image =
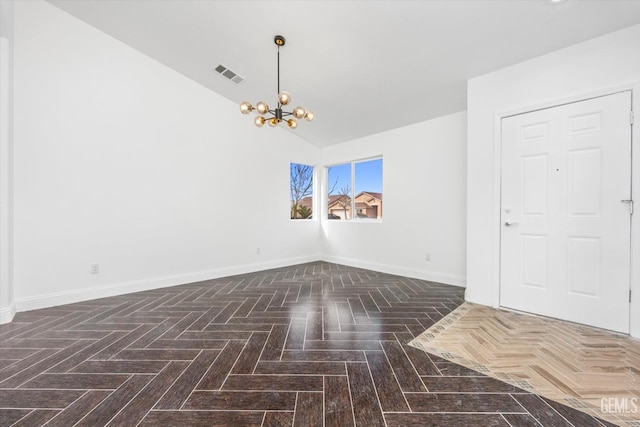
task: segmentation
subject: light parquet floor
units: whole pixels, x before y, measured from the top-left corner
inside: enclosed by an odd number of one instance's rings
[[[620,425],[629,426],[640,426],[640,342],[627,336],[573,323],[531,315],[465,303],[412,341],[411,345],[448,360],[538,394],[547,398]]]
[[[10,324],[0,325],[0,426],[289,426],[319,427],[378,426],[549,426],[602,427],[608,423],[410,346],[406,344],[464,302],[461,288],[322,262],[311,263],[21,313]]]

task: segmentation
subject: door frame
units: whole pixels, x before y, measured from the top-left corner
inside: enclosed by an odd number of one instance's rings
[[[627,91],[631,92],[633,110],[635,114],[635,124],[632,128],[632,156],[631,161],[632,173],[632,197],[636,202],[636,208],[634,213],[631,217],[631,249],[630,283],[632,294],[629,317],[630,321],[629,330],[632,337],[640,338],[640,131],[633,132],[640,120],[640,80],[632,83],[605,88],[558,99],[549,100],[532,105],[517,106],[511,109],[494,113],[493,170],[492,219],[491,227],[492,233],[491,249],[493,262],[492,271],[493,280],[492,307],[500,308],[501,234],[501,190],[502,168],[502,120],[508,117],[567,104]]]

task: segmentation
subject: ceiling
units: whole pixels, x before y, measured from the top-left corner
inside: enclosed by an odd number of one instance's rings
[[[280,50],[281,88],[290,92],[293,104],[312,109],[317,117],[312,123],[302,122],[294,132],[303,139],[322,147],[426,120],[466,109],[466,83],[468,79],[635,24],[640,23],[640,0],[570,0],[554,5],[545,0],[303,1],[131,0],[48,0],[53,4],[236,103],[246,100],[254,104],[261,99],[272,106],[276,103],[276,47],[272,39],[277,33],[286,36],[287,44]],[[244,77],[245,81],[237,85],[214,71],[220,63]],[[247,117],[247,126],[253,126],[251,117]],[[263,132],[275,132],[266,126]]]

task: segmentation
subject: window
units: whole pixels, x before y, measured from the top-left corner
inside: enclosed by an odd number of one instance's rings
[[[313,166],[305,165],[291,162],[290,167],[290,219],[308,219],[312,218],[313,202],[313,180],[314,170]]]
[[[353,219],[368,220],[382,219],[382,158],[352,162],[328,167],[328,219],[334,219],[349,220]],[[354,218],[352,212],[356,213]]]

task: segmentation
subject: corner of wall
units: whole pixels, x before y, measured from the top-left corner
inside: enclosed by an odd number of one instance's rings
[[[6,307],[0,308],[0,324],[10,323],[13,319],[16,313],[16,309],[14,301],[13,303],[12,301],[10,305]]]
[[[2,1],[0,5],[0,324],[11,322],[15,314],[15,308],[13,286],[13,226],[12,217],[13,201],[12,197],[13,175],[13,28],[13,3]]]

